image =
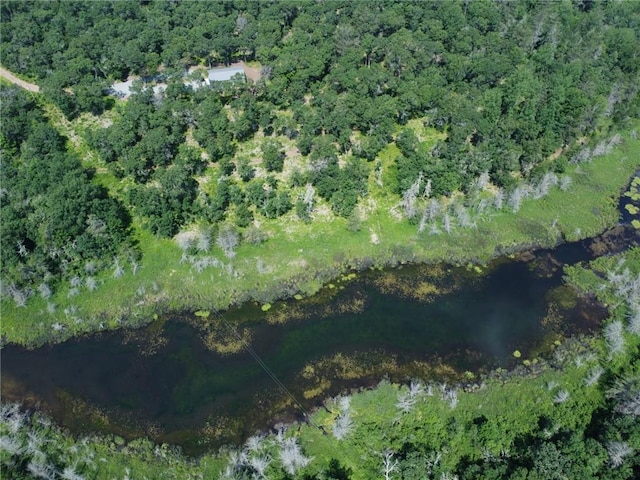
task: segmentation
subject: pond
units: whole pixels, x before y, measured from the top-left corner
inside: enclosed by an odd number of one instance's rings
[[[168,315],[142,329],[104,333],[30,351],[10,345],[2,351],[2,397],[48,412],[57,422],[75,433],[98,432],[118,434],[128,439],[146,435],[155,441],[181,445],[187,453],[195,455],[224,444],[239,444],[258,430],[270,428],[276,423],[303,419],[302,412],[322,405],[323,399],[349,390],[373,386],[384,377],[396,382],[419,378],[429,381],[458,381],[498,367],[509,367],[519,362],[548,354],[557,338],[596,330],[606,312],[588,299],[579,298],[561,282],[562,264],[571,264],[638,244],[639,234],[630,227],[620,226],[595,239],[496,260],[486,267],[410,266],[350,274],[336,280],[314,298],[277,302],[266,312],[256,305],[246,305],[218,316],[215,311]]]

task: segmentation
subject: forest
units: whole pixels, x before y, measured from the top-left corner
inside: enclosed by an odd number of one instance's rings
[[[93,172],[84,168],[75,154],[67,150],[64,139],[46,119],[34,101],[18,90],[2,88],[2,115],[9,120],[3,123],[2,136],[3,159],[2,164],[2,186],[4,194],[0,216],[2,223],[2,282],[18,304],[23,304],[29,298],[19,288],[26,283],[34,286],[43,298],[50,298],[53,284],[62,277],[73,278],[76,288],[82,286],[77,273],[89,274],[84,282],[89,290],[97,286],[93,275],[104,268],[105,260],[131,250],[134,244],[130,234],[131,217],[123,204],[110,196],[104,187],[91,183]]]
[[[479,0],[470,2],[128,2],[2,2],[2,63],[11,70],[39,82],[45,97],[69,119],[90,115],[107,115],[106,119],[82,130],[88,146],[121,186],[116,204],[107,202],[104,189],[87,187],[83,199],[103,203],[106,219],[86,208],[71,229],[62,222],[51,227],[67,232],[49,243],[46,234],[15,228],[7,239],[2,270],[26,298],[46,278],[60,280],[60,256],[52,260],[65,241],[82,245],[79,258],[113,261],[126,237],[127,215],[158,237],[172,237],[190,224],[206,225],[214,236],[222,224],[236,236],[255,240],[253,222],[287,216],[308,223],[327,205],[335,216],[347,218],[352,229],[360,228],[356,207],[374,195],[399,198],[403,217],[421,226],[439,220],[448,233],[454,216],[462,226],[474,224],[469,215],[443,198],[464,198],[462,208],[473,205],[474,193],[488,185],[499,192],[491,203],[517,208],[524,197],[542,195],[560,181],[568,163],[585,162],[603,153],[607,144],[587,146],[589,137],[638,114],[638,26],[640,7],[634,2],[496,2]],[[3,148],[7,170],[25,171],[28,155],[35,163],[61,149],[61,141],[44,126],[24,132],[21,125],[33,121],[13,112],[36,107],[13,91],[4,109]],[[183,73],[190,65],[225,65],[239,60],[260,66],[259,82],[222,82],[194,90],[183,82]],[[139,81],[127,101],[105,95],[111,83],[134,76],[154,82],[160,70],[168,88],[160,94]],[[7,187],[9,202],[3,202],[3,217],[20,218],[20,200],[33,203],[30,192]],[[95,238],[85,246],[88,221],[118,237],[100,249]],[[45,150],[26,154],[17,131],[34,136]],[[391,162],[384,158],[393,145]],[[521,188],[526,182],[539,190]],[[63,268],[70,279],[74,269]]]
[[[164,312],[221,308],[253,300],[267,310],[276,298],[312,295],[341,273],[418,261],[473,265],[532,246],[552,246],[598,234],[618,221],[617,197],[637,168],[640,70],[640,2],[604,0],[311,1],[190,1],[172,0],[70,1],[4,0],[0,4],[2,66],[41,87],[37,95],[0,82],[0,202],[2,339],[32,347],[86,333],[145,324]],[[611,308],[602,336],[566,340],[549,359],[525,359],[515,372],[498,371],[458,386],[416,381],[403,386],[382,382],[376,389],[326,400],[313,422],[249,439],[246,444],[190,460],[173,447],[113,437],[74,438],[44,416],[4,402],[0,409],[0,465],[9,478],[261,478],[283,479],[636,478],[640,476],[638,299],[640,280],[639,250],[566,269],[567,283]],[[260,72],[259,80],[236,79],[193,88],[198,71],[241,63]],[[123,99],[112,94],[112,85],[133,79],[132,94]]]

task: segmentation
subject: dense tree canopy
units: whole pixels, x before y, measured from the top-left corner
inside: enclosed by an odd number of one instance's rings
[[[42,282],[56,282],[62,274],[74,275],[88,263],[93,263],[97,268],[131,246],[128,229],[130,222],[129,214],[122,204],[109,196],[106,189],[91,182],[92,172],[83,168],[77,157],[66,149],[64,140],[45,119],[40,110],[26,94],[16,88],[1,88],[3,126],[2,135],[2,205],[0,211],[2,219],[2,283],[16,290],[26,287],[22,295],[28,295],[29,289],[34,290]]]
[[[548,172],[561,173],[584,139],[638,113],[640,6],[637,2],[575,1],[553,2],[436,1],[310,2],[169,2],[161,1],[45,2],[8,0],[1,5],[3,65],[39,81],[48,100],[57,104],[68,117],[114,108],[115,100],[105,95],[107,86],[133,75],[139,78],[126,102],[120,102],[106,126],[86,129],[87,141],[114,174],[134,184],[123,197],[129,208],[153,233],[170,237],[189,221],[202,218],[212,222],[232,220],[244,229],[256,215],[274,219],[294,209],[304,221],[312,219],[316,201],[324,202],[336,215],[351,218],[373,183],[402,199],[408,217],[415,218],[415,199],[471,192],[481,177],[498,189],[515,189],[520,181],[536,182]],[[61,141],[40,122],[30,130],[31,141],[19,135],[31,121],[32,105],[24,103],[3,130],[4,149],[34,161],[59,154],[40,150]],[[261,68],[262,78],[256,82],[229,81],[195,89],[183,82],[186,67],[224,65],[241,59]],[[436,142],[426,142],[419,131],[442,132]],[[165,82],[165,90],[147,88],[159,81]],[[102,197],[95,191],[79,190],[81,195]],[[82,226],[67,225],[75,236]],[[84,220],[89,210],[76,212]]]
[[[357,151],[370,161],[389,140],[396,124],[423,117],[430,124],[447,129],[448,137],[437,150],[437,163],[429,152],[420,161],[426,170],[432,169],[435,191],[447,192],[451,187],[465,187],[480,171],[489,171],[494,182],[507,186],[513,173],[525,175],[557,149],[590,132],[610,116],[621,118],[637,110],[638,48],[638,6],[636,2],[553,2],[542,4],[523,2],[381,2],[256,2],[100,2],[3,2],[3,62],[12,69],[39,78],[50,96],[70,114],[109,108],[98,93],[111,81],[137,75],[154,74],[161,63],[169,71],[197,63],[228,63],[238,59],[259,61],[268,71],[265,86],[251,89],[232,101],[237,114],[231,122],[221,109],[231,97],[204,95],[195,100],[196,137],[214,159],[233,153],[232,141],[250,138],[260,125],[266,128],[271,120],[260,112],[292,107],[301,130],[300,150],[307,155],[316,135],[330,134],[344,152],[354,146],[349,142],[354,129],[366,134]],[[179,131],[150,123],[148,131],[135,123],[123,123],[134,137],[126,140],[114,133],[113,143],[125,149],[139,143],[124,171],[144,179],[153,155],[170,157]],[[138,99],[139,119],[152,114]],[[153,136],[168,138],[157,145]]]

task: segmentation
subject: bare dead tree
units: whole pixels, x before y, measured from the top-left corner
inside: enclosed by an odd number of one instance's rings
[[[353,428],[353,422],[351,418],[351,414],[350,397],[346,396],[338,398],[338,403],[340,411],[334,423],[332,432],[335,438],[339,440],[342,440],[352,432]]]
[[[472,221],[467,209],[461,204],[457,204],[454,208],[454,212],[456,216],[459,225],[464,228],[474,227],[477,225]]]
[[[85,284],[86,288],[90,291],[94,291],[98,288],[98,284],[95,278],[90,276],[85,279]]]
[[[607,451],[609,455],[611,465],[615,468],[619,467],[624,464],[625,458],[632,454],[633,450],[628,443],[620,441],[608,441],[606,445]]]
[[[211,231],[208,229],[203,229],[198,232],[196,248],[199,252],[208,252],[210,248],[211,244]]]
[[[238,234],[233,227],[226,225],[221,228],[216,241],[217,245],[223,250],[224,255],[228,258],[235,258],[235,249],[239,243],[239,238]]]
[[[253,456],[249,458],[248,462],[251,467],[255,472],[256,478],[267,478],[265,472],[271,461],[271,458],[268,456]]]
[[[630,375],[618,378],[606,393],[607,398],[615,399],[615,405],[614,410],[620,413],[636,417],[640,416],[640,375]]]
[[[40,294],[43,299],[48,299],[52,296],[52,291],[48,284],[43,282],[38,286],[38,290]]]
[[[28,301],[29,294],[26,290],[22,290],[18,288],[14,285],[9,286],[9,293],[13,299],[17,307],[26,307],[27,299]]]
[[[555,394],[553,399],[554,403],[563,403],[567,401],[569,399],[570,395],[568,391],[563,389],[559,391]]]
[[[559,181],[557,175],[552,172],[547,172],[539,182],[533,190],[533,198],[538,199],[545,197],[549,192],[552,187],[557,185]]]
[[[572,183],[572,178],[568,175],[563,175],[559,180],[559,186],[560,190],[565,191],[570,187]]]
[[[452,230],[452,222],[450,217],[448,213],[445,213],[443,217],[442,224],[444,231],[448,234],[450,234]]]
[[[113,277],[117,279],[122,277],[124,274],[124,269],[120,264],[118,258],[114,258],[114,266]]]
[[[585,376],[584,382],[586,386],[592,386],[596,384],[604,372],[604,369],[600,366],[598,365],[592,369],[588,372],[586,378]]]
[[[503,208],[504,200],[504,191],[502,188],[498,188],[495,193],[494,198],[494,207],[496,210],[500,210]]]
[[[310,215],[313,210],[314,205],[315,189],[311,184],[307,184],[303,195],[301,199],[303,203],[306,207],[307,214]]]
[[[417,211],[417,207],[416,203],[418,196],[420,192],[420,188],[422,183],[423,176],[422,171],[418,176],[414,183],[404,193],[400,204],[404,210],[405,216],[408,218],[415,218]]]
[[[509,197],[508,204],[511,209],[514,213],[518,212],[521,206],[523,199],[526,198],[528,189],[523,186],[524,185],[520,185],[514,189]]]
[[[423,192],[422,197],[425,198],[425,199],[430,197],[432,189],[432,183],[431,179],[427,179]]]
[[[399,396],[395,406],[400,410],[401,413],[405,414],[411,412],[417,401],[416,397],[412,397],[408,392],[402,392]]]
[[[611,356],[624,352],[625,348],[624,331],[624,327],[622,321],[616,320],[609,323],[604,327],[603,333],[607,347]]]
[[[630,307],[630,311],[628,315],[628,331],[635,335],[640,335],[640,305],[632,304]]]
[[[392,476],[392,473],[396,471],[398,466],[398,460],[394,458],[396,454],[391,450],[387,449],[382,452],[383,465],[382,468],[385,480],[391,480]]]
[[[311,462],[311,458],[305,456],[302,451],[295,437],[290,437],[285,439],[281,443],[281,448],[279,455],[280,460],[284,469],[288,474],[293,475],[301,468],[305,467]]]

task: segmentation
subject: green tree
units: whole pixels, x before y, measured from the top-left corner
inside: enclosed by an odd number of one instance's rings
[[[268,172],[281,172],[284,164],[285,154],[281,143],[277,140],[268,138],[263,141],[261,147],[263,164]]]

